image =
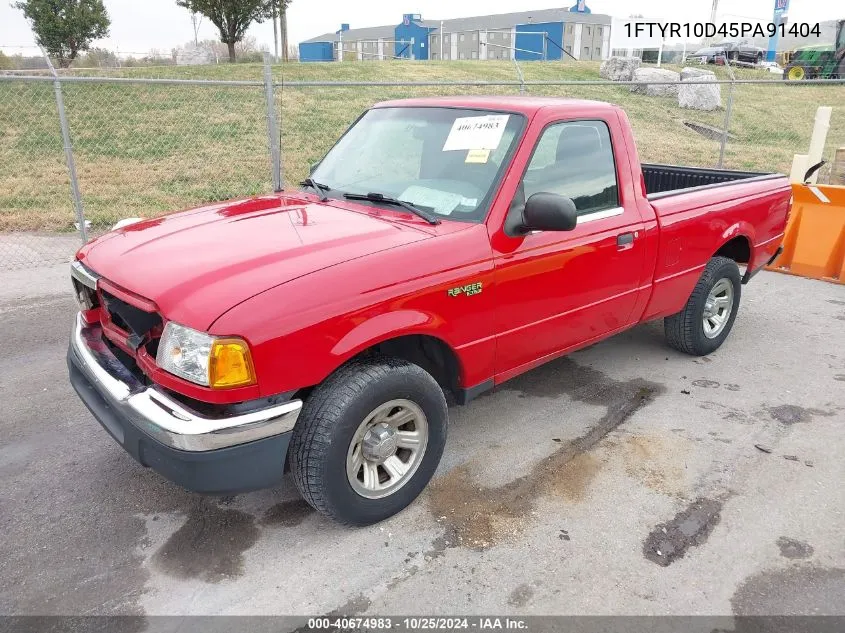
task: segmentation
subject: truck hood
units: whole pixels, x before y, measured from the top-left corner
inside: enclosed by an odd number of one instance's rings
[[[317,203],[298,196],[281,194],[213,205],[137,223],[109,233],[89,243],[80,250],[78,258],[96,272],[124,289],[155,302],[164,317],[204,331],[224,312],[252,296],[306,274],[384,250],[430,237],[431,233],[405,222],[355,210],[344,202]],[[315,288],[314,292],[334,292],[333,288]]]

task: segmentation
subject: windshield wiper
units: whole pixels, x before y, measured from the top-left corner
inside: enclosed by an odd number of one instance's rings
[[[408,202],[404,201],[375,192],[371,192],[366,194],[345,193],[343,198],[354,200],[363,200],[399,206],[422,218],[430,224],[435,225],[442,223],[436,216]]]
[[[327,192],[331,191],[330,187],[324,184],[315,181],[309,177],[301,181],[300,185],[305,187],[309,187],[315,190],[319,196],[322,203],[328,200]]]

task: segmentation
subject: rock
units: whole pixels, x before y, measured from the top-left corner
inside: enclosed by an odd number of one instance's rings
[[[701,68],[685,67],[680,71],[680,80],[683,81],[692,77],[702,77],[708,79],[715,79],[715,72]]]
[[[176,50],[176,64],[181,66],[186,65],[205,65],[215,63],[215,58],[213,52],[209,49],[196,47],[190,45]]]
[[[633,84],[630,87],[631,91],[648,95],[649,96],[671,96],[676,97],[678,94],[678,84],[680,76],[678,72],[668,70],[659,68],[641,67],[636,69],[633,74],[633,81],[643,83]],[[649,84],[648,81],[673,82],[668,84]]]
[[[600,78],[616,81],[631,81],[634,71],[641,66],[641,59],[637,57],[630,57],[612,56],[601,63],[600,70]]]
[[[678,105],[683,108],[710,111],[721,108],[721,85],[716,83],[709,84],[695,83],[694,82],[710,78],[705,76],[696,76],[681,80],[678,89]]]

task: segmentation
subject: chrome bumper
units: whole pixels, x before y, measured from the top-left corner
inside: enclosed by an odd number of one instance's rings
[[[104,344],[98,327],[87,327],[79,313],[71,339],[71,352],[76,356],[76,364],[113,410],[124,420],[162,444],[178,450],[195,452],[208,451],[235,446],[285,433],[293,429],[302,407],[302,400],[294,400],[240,415],[216,418],[206,417],[190,410],[155,387],[149,387],[141,383],[118,360]]]

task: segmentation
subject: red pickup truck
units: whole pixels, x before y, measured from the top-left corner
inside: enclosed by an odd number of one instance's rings
[[[524,371],[646,321],[662,317],[669,345],[689,354],[710,354],[724,342],[738,313],[741,285],[778,254],[790,206],[790,184],[780,175],[641,164],[624,110],[606,103],[548,98],[464,97],[382,102],[363,114],[313,170],[301,189],[211,205],[126,226],[92,241],[80,250],[70,270],[80,307],[67,356],[71,383],[96,418],[136,460],[191,490],[213,493],[241,491],[276,485],[288,468],[304,498],[319,511],[348,524],[370,524],[398,512],[418,496],[435,472],[447,437],[447,397],[461,404]]]

